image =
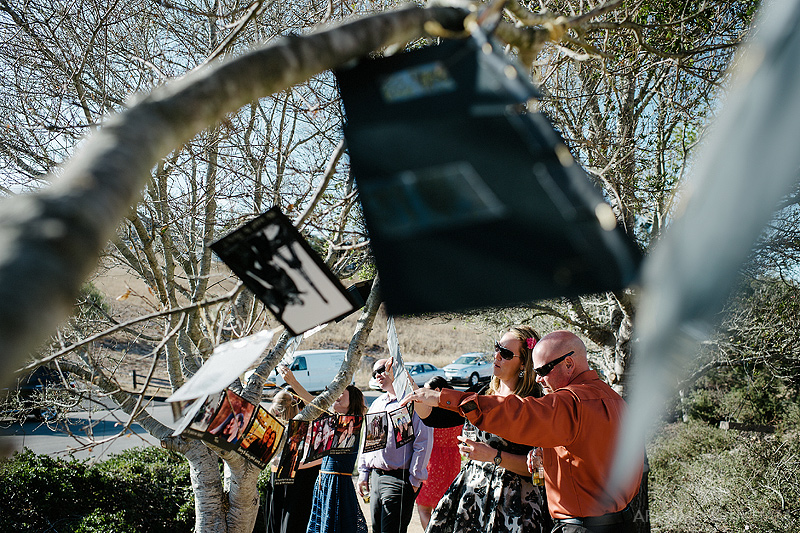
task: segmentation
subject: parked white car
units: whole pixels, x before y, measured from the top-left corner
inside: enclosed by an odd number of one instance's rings
[[[318,392],[323,390],[330,384],[342,365],[346,352],[345,350],[300,350],[295,352],[292,360],[288,365],[298,382],[310,392]],[[264,383],[264,395],[270,397],[278,391],[278,387],[286,387],[286,381],[274,370]],[[246,379],[252,371],[245,374]]]
[[[494,363],[492,355],[488,353],[474,352],[464,354],[457,358],[453,363],[446,365],[443,369],[447,380],[452,384],[465,384],[472,386],[481,381],[487,380],[492,376]]]
[[[430,379],[436,376],[440,376],[447,379],[444,370],[429,363],[421,362],[409,362],[403,364],[416,384],[421,387]],[[382,390],[376,378],[371,378],[369,382],[369,387],[374,390]]]

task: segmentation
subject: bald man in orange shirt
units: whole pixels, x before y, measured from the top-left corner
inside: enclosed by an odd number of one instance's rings
[[[610,474],[618,430],[626,408],[624,400],[589,367],[584,343],[573,332],[557,331],[542,338],[534,347],[533,360],[538,381],[547,393],[541,398],[482,396],[451,390],[418,389],[403,402],[413,401],[460,412],[477,427],[513,441],[543,448],[543,463],[549,511],[555,522],[554,532],[626,533],[634,531],[633,513],[628,506],[638,492],[643,466],[643,454],[639,461],[638,475],[628,485],[612,493],[607,486]]]

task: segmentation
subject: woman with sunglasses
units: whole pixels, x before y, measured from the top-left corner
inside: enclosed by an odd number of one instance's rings
[[[479,429],[475,438],[459,437],[461,452],[467,460],[460,472],[434,510],[426,531],[430,533],[522,532],[531,533],[549,532],[551,525],[542,488],[534,485],[527,465],[527,454],[532,447],[514,443]],[[534,329],[528,326],[514,326],[495,343],[493,376],[488,386],[479,384],[477,393],[502,397],[514,395],[541,397],[541,390],[536,381],[531,356],[533,347],[540,337]],[[434,427],[451,427],[463,424],[465,420],[454,412],[417,403],[414,408],[427,425]]]

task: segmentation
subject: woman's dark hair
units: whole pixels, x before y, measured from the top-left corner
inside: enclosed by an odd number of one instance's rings
[[[435,376],[429,380],[423,385],[433,390],[438,389],[442,389],[446,388],[451,389],[453,388],[447,381],[446,379],[440,376]]]
[[[356,415],[363,416],[367,410],[362,391],[352,384],[345,387],[349,394],[349,405],[347,415]]]

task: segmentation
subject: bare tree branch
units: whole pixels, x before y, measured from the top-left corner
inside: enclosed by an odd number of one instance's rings
[[[0,380],[9,381],[12,371],[68,316],[81,284],[94,268],[100,251],[111,237],[118,222],[136,200],[153,166],[171,150],[192,138],[199,131],[256,98],[284,90],[318,73],[392,44],[406,42],[422,36],[424,22],[435,20],[444,26],[457,27],[463,19],[465,13],[457,8],[410,8],[365,18],[307,36],[287,38],[233,60],[189,75],[157,90],[127,111],[111,118],[86,144],[64,169],[62,178],[42,193],[8,199],[0,205],[0,249],[5,251],[0,261]]]

